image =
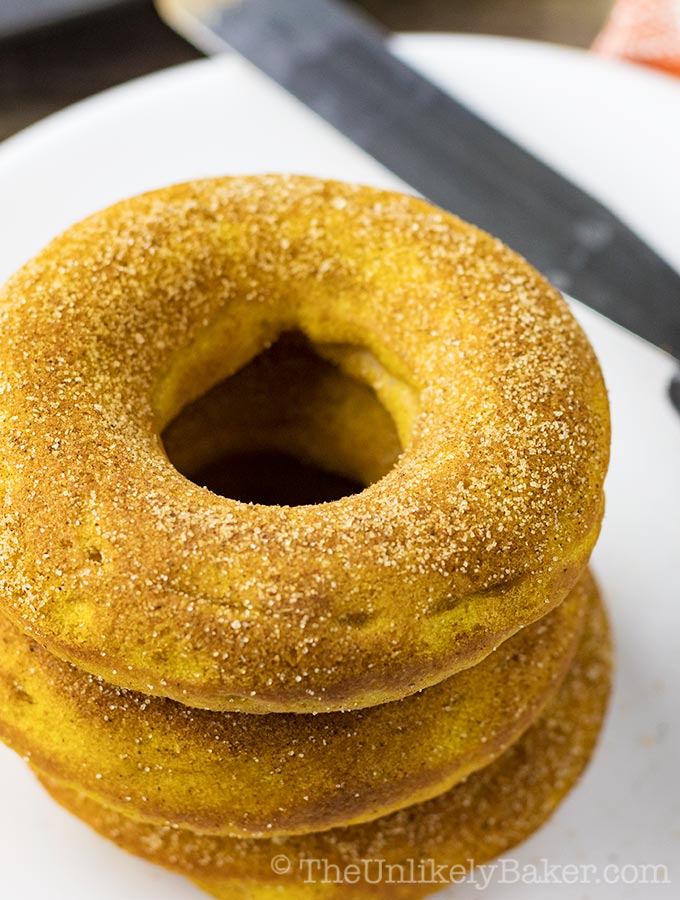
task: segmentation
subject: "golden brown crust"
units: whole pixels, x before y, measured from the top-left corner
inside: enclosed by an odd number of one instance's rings
[[[108,838],[133,853],[195,879],[205,890],[224,900],[288,900],[359,900],[382,897],[413,900],[438,890],[441,885],[369,883],[362,875],[357,882],[304,884],[310,871],[319,877],[319,870],[300,863],[305,859],[325,861],[342,872],[353,863],[375,879],[376,867],[363,868],[363,860],[383,860],[385,864],[409,866],[409,860],[432,862],[447,867],[462,866],[468,871],[471,858],[477,866],[507,851],[543,824],[577,781],[590,758],[601,727],[610,686],[611,650],[608,627],[603,607],[598,599],[591,607],[585,633],[570,672],[556,698],[535,725],[501,757],[448,792],[429,801],[372,822],[313,835],[267,840],[244,840],[196,835],[184,829],[162,828],[139,824],[53,781],[43,780],[46,787],[59,802]],[[283,855],[290,860],[291,871],[283,876],[272,873],[272,860]]]
[[[0,530],[0,604],[13,621],[54,653],[118,685],[214,709],[306,712],[367,706],[413,693],[479,661],[503,640],[559,603],[573,586],[595,542],[602,514],[602,486],[608,458],[609,426],[605,389],[593,351],[561,298],[533,269],[499,242],[419,200],[373,189],[297,177],[262,176],[196,182],[128,200],[73,227],[12,278],[0,294],[0,448],[3,514]],[[405,449],[395,468],[365,491],[330,504],[294,507],[249,506],[209,493],[178,474],[163,452],[159,432],[183,405],[229,375],[291,327],[303,331],[321,353],[372,385],[396,421]]]
[[[478,665],[404,700],[360,711],[317,715],[273,714],[266,717],[191,709],[170,700],[117,690],[53,657],[0,618],[0,737],[43,773],[80,789],[135,818],[160,823],[170,822],[207,832],[246,835],[304,833],[367,820],[436,795],[498,756],[527,729],[558,690],[580,639],[586,609],[597,593],[588,572],[560,607],[511,638]]]

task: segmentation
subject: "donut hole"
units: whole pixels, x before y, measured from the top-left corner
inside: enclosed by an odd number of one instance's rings
[[[403,449],[394,421],[370,386],[342,371],[336,363],[323,357],[301,333],[284,333],[276,342],[232,376],[222,381],[182,409],[163,431],[162,440],[169,460],[184,477],[220,495],[244,502],[292,506],[333,501],[358,492],[378,480],[392,468]]]
[[[291,506],[332,501],[361,491],[365,487],[360,482],[307,463],[288,454],[274,451],[227,454],[192,474],[191,480],[209,489],[214,493],[240,501],[268,505],[282,505]]]

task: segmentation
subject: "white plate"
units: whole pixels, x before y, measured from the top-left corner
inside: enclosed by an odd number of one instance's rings
[[[535,885],[494,882],[484,894],[490,898],[659,898],[671,896],[675,886],[643,883],[633,868],[624,869],[617,884],[604,883],[616,874],[606,864],[664,864],[675,881],[680,877],[680,800],[678,796],[680,640],[680,418],[672,412],[665,393],[673,366],[665,356],[582,306],[574,305],[602,360],[613,406],[614,440],[606,521],[594,561],[612,613],[618,649],[616,692],[603,740],[587,775],[548,825],[511,855],[522,865],[546,858],[553,864],[592,864],[598,867],[589,884]],[[397,180],[245,64],[227,57],[183,66],[111,91],[48,120],[0,146],[0,280],[71,221],[124,196],[173,181],[227,172],[296,171],[399,187]],[[668,78],[564,49],[515,41],[475,37],[411,36],[397,39],[397,50],[611,205],[680,267],[680,85]],[[22,762],[2,747],[0,751],[0,895],[15,900],[129,900],[199,898],[190,883],[122,853],[58,809],[40,792]],[[460,900],[481,895],[473,885],[451,891]]]

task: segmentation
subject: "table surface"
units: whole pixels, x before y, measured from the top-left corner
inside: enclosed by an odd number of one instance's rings
[[[52,112],[106,88],[153,71],[196,58],[200,54],[157,19],[150,0],[131,0],[125,8],[37,32],[0,44],[0,140]],[[361,0],[361,5],[393,31],[449,31],[511,35],[580,46],[589,46],[605,19],[612,0]]]

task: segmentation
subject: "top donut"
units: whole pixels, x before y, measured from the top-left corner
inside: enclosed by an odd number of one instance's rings
[[[590,555],[600,526],[609,443],[608,403],[596,356],[562,298],[533,268],[497,240],[416,198],[376,189],[308,178],[271,175],[197,181],[126,200],[70,228],[10,279],[0,294],[2,341],[0,345],[0,610],[56,655],[121,686],[216,710],[313,712],[373,705],[411,694],[479,661],[505,639],[564,600]],[[160,433],[184,407],[292,330],[304,334],[317,354],[371,387],[394,421],[404,450],[391,471],[359,493],[332,502],[292,507],[248,504],[217,495],[180,475],[165,453]]]

